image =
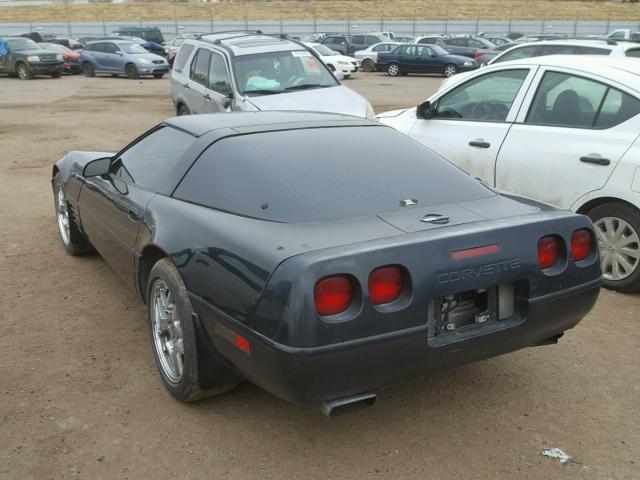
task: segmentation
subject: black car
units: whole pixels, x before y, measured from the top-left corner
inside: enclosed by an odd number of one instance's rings
[[[24,37],[0,37],[0,73],[15,75],[22,79],[30,79],[35,75],[49,75],[54,78],[59,78],[64,70],[63,55],[53,50],[42,48],[31,39]]]
[[[477,37],[460,36],[462,37],[451,37],[443,38],[439,44],[441,46],[448,52],[452,54],[459,55],[475,59],[475,55],[478,50],[495,48],[497,46],[486,39]]]
[[[249,112],[175,117],[153,128],[116,154],[71,151],[53,166],[52,180],[58,228],[65,250],[75,255],[96,249],[146,304],[154,356],[165,386],[178,400],[191,401],[227,391],[243,378],[288,401],[322,406],[327,415],[373,403],[380,388],[427,372],[483,359],[529,346],[553,343],[587,314],[598,297],[602,277],[592,224],[587,217],[515,197],[499,195],[431,151],[398,132],[373,121],[341,115],[298,112]]]
[[[386,71],[390,76],[405,75],[409,73],[436,73],[449,78],[456,73],[475,69],[479,65],[474,61],[466,57],[450,54],[438,45],[404,44],[397,47],[390,52],[379,52],[376,67],[377,71]]]

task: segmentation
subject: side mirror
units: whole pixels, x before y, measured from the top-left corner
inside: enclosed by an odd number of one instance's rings
[[[224,104],[223,102],[223,107],[225,111],[230,112],[233,110],[233,105],[234,95],[233,91],[229,91],[226,95],[226,98]]]
[[[425,101],[417,106],[416,113],[416,117],[420,119],[429,119],[433,118],[436,109],[432,105],[430,101]]]
[[[109,156],[104,158],[99,158],[91,161],[86,164],[83,170],[83,176],[86,178],[90,177],[103,176],[108,174],[110,169],[112,159]]]

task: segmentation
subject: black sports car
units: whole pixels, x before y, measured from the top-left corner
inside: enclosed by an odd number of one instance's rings
[[[526,200],[499,195],[416,142],[376,122],[339,115],[295,112],[257,112],[173,117],[142,135],[115,155],[102,152],[70,152],[53,166],[53,186],[58,226],[65,249],[75,255],[96,249],[146,303],[155,359],[165,385],[177,399],[189,401],[227,390],[244,378],[285,399],[298,403],[322,405],[327,415],[372,403],[381,387],[431,371],[491,357],[528,346],[552,343],[588,313],[600,292],[601,276],[592,225],[587,217]]]

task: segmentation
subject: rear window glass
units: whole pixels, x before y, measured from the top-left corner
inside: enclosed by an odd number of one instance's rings
[[[419,144],[390,128],[372,127],[319,128],[294,131],[266,132],[226,138],[210,146],[195,163],[175,192],[176,198],[235,214],[272,221],[291,223],[325,221],[385,213],[402,210],[401,201],[414,198],[420,207],[478,199],[495,194],[451,164]]]
[[[182,70],[185,66],[188,59],[194,48],[194,44],[183,44],[180,48],[176,57],[174,61],[174,68],[177,70]]]

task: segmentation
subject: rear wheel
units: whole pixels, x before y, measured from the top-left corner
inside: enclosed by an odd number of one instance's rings
[[[16,68],[16,71],[20,79],[25,80],[32,79],[33,76],[31,71],[28,66],[24,63],[19,63]]]
[[[52,74],[51,72],[51,77],[55,79],[59,78],[61,77],[61,73],[59,72],[53,72]]]
[[[400,71],[399,65],[395,63],[392,63],[388,65],[387,70],[388,75],[394,77],[398,76],[401,72]]]
[[[443,73],[444,77],[448,78],[451,77],[456,74],[458,70],[456,66],[452,64],[446,64],[444,68]]]
[[[366,59],[362,61],[361,66],[362,71],[367,72],[371,72],[375,70],[375,66],[374,62],[370,59]]]
[[[111,77],[115,78],[119,77],[119,74],[111,74]]]
[[[93,248],[85,235],[81,232],[69,210],[69,205],[66,196],[57,175],[53,182],[54,198],[54,204],[59,234],[65,250],[72,255],[79,255],[92,252]]]
[[[164,74],[165,73],[154,73],[153,76],[154,78],[159,79],[163,78]]]
[[[621,203],[608,203],[592,209],[588,214],[594,224],[600,252],[604,283],[605,287],[622,292],[631,292],[640,290],[640,211],[629,205]]]
[[[82,70],[85,76],[88,77],[93,77],[95,74],[95,69],[93,65],[89,62],[84,62],[82,66]]]
[[[198,383],[198,355],[194,319],[194,312],[183,281],[173,263],[166,257],[156,263],[151,270],[147,287],[147,308],[151,340],[156,363],[164,385],[176,399],[187,402],[195,401],[224,393],[235,387],[235,384],[219,384],[208,390],[201,389]],[[222,364],[216,363],[213,368],[226,369]]]
[[[131,79],[138,79],[139,77],[139,73],[137,67],[133,64],[127,64],[125,68],[125,72],[128,78]]]

